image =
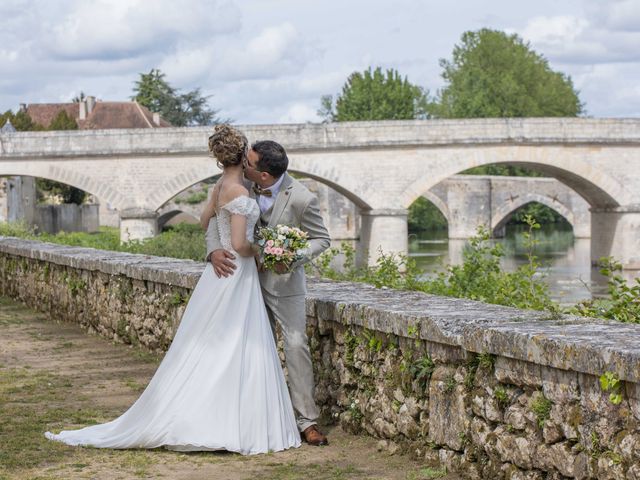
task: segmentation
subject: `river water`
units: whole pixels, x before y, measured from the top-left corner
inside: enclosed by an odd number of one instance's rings
[[[564,305],[574,304],[582,300],[605,295],[607,288],[607,279],[599,273],[598,268],[591,267],[590,254],[590,239],[575,238],[570,227],[557,226],[552,224],[535,231],[535,239],[539,242],[534,251],[543,267],[541,273],[549,285],[552,298]],[[446,230],[409,235],[409,254],[427,275],[443,269],[443,265],[461,263],[463,250],[468,241],[448,239]],[[522,226],[508,226],[504,238],[492,240],[503,244],[505,255],[502,261],[503,268],[508,271],[513,271],[520,265],[527,262],[526,250],[523,244]]]

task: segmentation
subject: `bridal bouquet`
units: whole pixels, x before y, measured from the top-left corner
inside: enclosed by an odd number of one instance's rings
[[[307,254],[307,250],[309,245],[307,233],[297,228],[284,225],[278,225],[274,228],[270,227],[263,227],[258,230],[257,237],[257,243],[260,248],[261,260],[264,268],[271,271],[275,271],[276,264],[283,263],[289,272],[293,263],[301,259]]]

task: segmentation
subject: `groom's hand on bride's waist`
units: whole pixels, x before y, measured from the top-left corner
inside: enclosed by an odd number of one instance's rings
[[[213,267],[215,274],[219,277],[227,277],[233,274],[236,267],[235,263],[233,261],[236,257],[230,252],[226,250],[222,249],[218,249],[213,251],[210,255],[209,260]]]

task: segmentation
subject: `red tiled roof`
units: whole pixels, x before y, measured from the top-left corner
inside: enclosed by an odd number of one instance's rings
[[[108,102],[96,101],[92,110],[85,120],[79,120],[79,114],[80,104],[76,103],[42,104],[31,104],[27,106],[27,112],[33,121],[43,126],[48,127],[61,110],[65,110],[69,116],[75,120],[79,129],[106,129],[129,128],[164,128],[173,126],[161,117],[159,126],[153,122],[153,112],[135,102]]]
[[[67,114],[79,124],[78,118],[79,116],[79,107],[77,103],[59,103],[55,104],[49,103],[44,104],[31,104],[27,106],[27,113],[34,123],[38,124],[44,127],[48,127],[61,110],[65,110]]]

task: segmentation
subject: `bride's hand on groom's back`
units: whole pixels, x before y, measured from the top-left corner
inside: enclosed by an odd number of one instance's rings
[[[218,249],[213,251],[210,255],[209,260],[211,263],[215,273],[219,277],[227,277],[233,274],[236,267],[235,263],[233,261],[236,257],[230,252],[224,249]]]

